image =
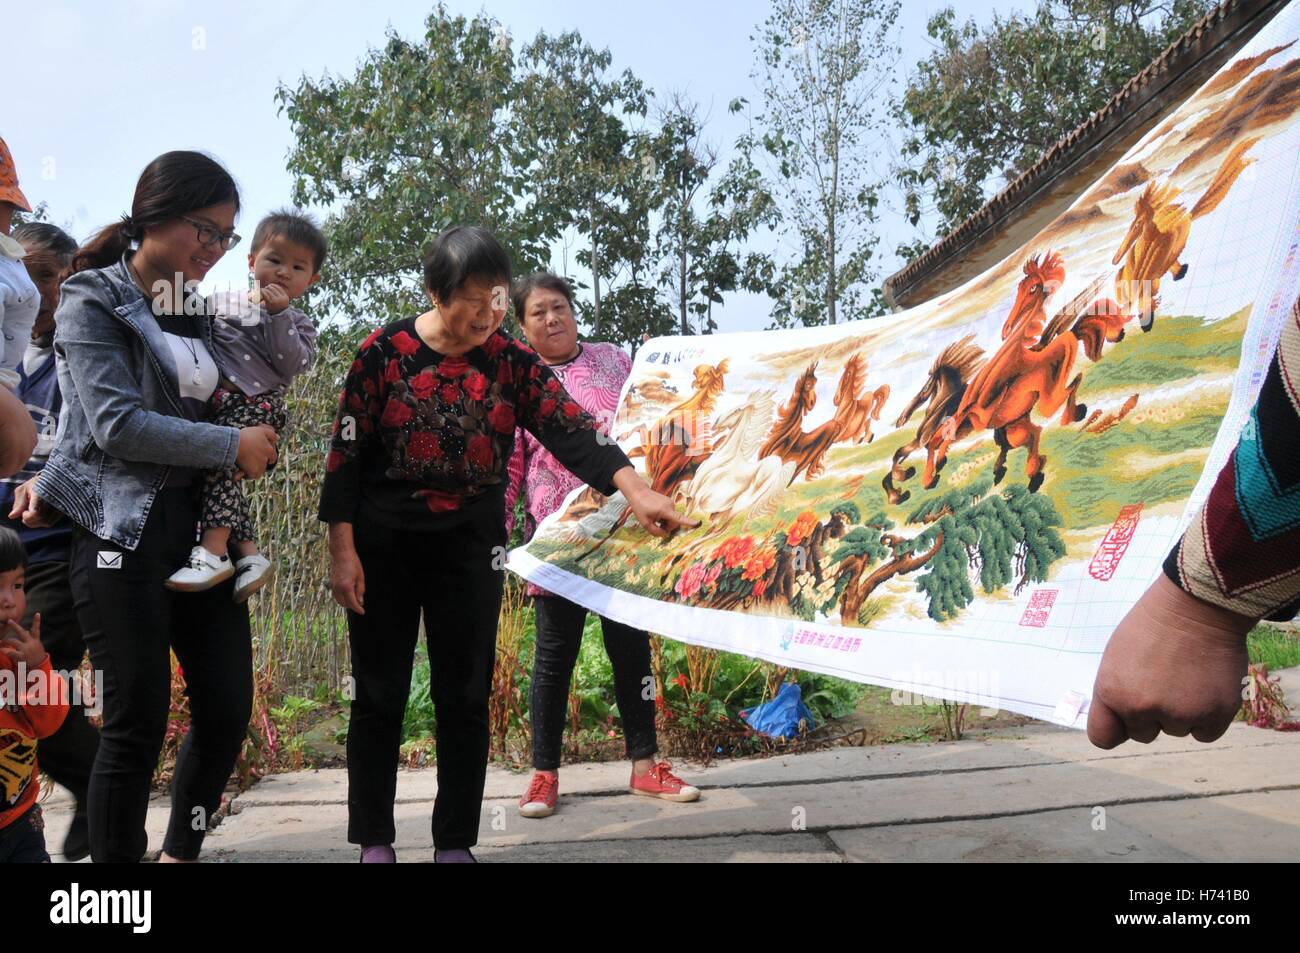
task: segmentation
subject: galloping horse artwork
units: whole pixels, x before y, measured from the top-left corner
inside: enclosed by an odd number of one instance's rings
[[[831,447],[840,442],[871,442],[871,421],[879,419],[881,408],[891,392],[886,384],[869,394],[860,393],[866,374],[866,359],[856,353],[846,363],[839,380],[833,402],[836,411],[832,418],[809,432],[802,430],[802,419],[816,407],[817,361],[810,364],[798,378],[789,401],[781,407],[776,421],[758,453],[759,459],[775,456],[795,466],[788,481],[792,483],[801,475],[808,481],[816,480],[824,470],[824,460]]]
[[[1067,426],[1085,418],[1087,406],[1075,400],[1083,378],[1081,373],[1070,379],[1081,345],[1091,361],[1100,360],[1105,342],[1119,342],[1129,316],[1120,312],[1118,304],[1108,299],[1095,300],[1080,308],[1067,309],[1047,324],[1046,302],[1066,278],[1060,254],[1051,252],[1028,260],[1011,309],[1002,329],[1003,343],[966,386],[955,412],[929,437],[923,484],[927,490],[935,487],[952,443],[974,432],[991,429],[1000,453],[994,466],[994,484],[1005,477],[1008,451],[1023,446],[1028,448],[1026,471],[1030,493],[1037,491],[1043,482],[1046,459],[1039,450],[1042,428],[1031,420],[1032,411],[1049,418],[1064,406],[1060,423]]]
[[[1141,328],[1147,332],[1152,326],[1161,280],[1167,273],[1175,282],[1184,279],[1189,267],[1182,259],[1194,221],[1214,211],[1224,199],[1238,177],[1254,161],[1245,155],[1259,141],[1259,137],[1251,137],[1239,142],[1230,150],[1207,189],[1189,210],[1176,201],[1181,193],[1177,187],[1167,182],[1150,182],[1134,204],[1134,219],[1112,259],[1112,265],[1122,265],[1116,277],[1115,292],[1120,308],[1130,310],[1136,306]]]
[[[1082,186],[1037,232],[1014,221],[989,238],[1003,246],[953,252],[950,276],[977,255],[997,260],[986,270],[908,310],[821,327],[653,338],[638,345],[614,433],[646,479],[697,523],[663,541],[629,522],[625,501],[577,492],[510,557],[510,567],[549,590],[604,614],[692,644],[754,655],[778,664],[1067,721],[1062,700],[1087,694],[1104,643],[1205,498],[1242,432],[1280,329],[1300,295],[1300,4],[1291,4],[1185,102],[1173,103],[1132,146],[1087,184],[1061,176],[1044,203]],[[1003,684],[988,692],[935,692],[929,669],[999,671]],[[938,272],[913,286],[944,284]]]
[[[871,391],[859,391],[859,383],[865,378],[867,370],[867,360],[862,354],[854,354],[845,365],[835,397],[836,417],[842,424],[842,440],[859,444],[872,442],[875,435],[872,430],[872,422],[879,420],[883,406],[889,399],[891,392],[889,384],[882,384]]]
[[[650,425],[640,424],[623,435],[623,440],[635,434],[641,442],[628,452],[629,458],[644,457],[647,479],[653,489],[671,497],[682,482],[690,479],[696,469],[711,454],[710,417],[718,398],[725,390],[724,379],[729,366],[725,357],[716,365],[699,365],[694,370],[691,396],[668,409],[661,417]],[[577,559],[582,560],[605,544],[631,516],[631,507],[624,506],[615,523],[603,538]]]
[[[882,483],[889,504],[900,505],[911,497],[910,491],[898,489],[897,484],[911,479],[915,474],[915,467],[903,467],[910,455],[929,443],[943,425],[957,412],[969,381],[984,359],[984,351],[974,343],[975,335],[969,334],[945,347],[928,372],[925,383],[899,415],[894,428],[903,428],[923,405],[927,407],[913,439],[897,449]]]

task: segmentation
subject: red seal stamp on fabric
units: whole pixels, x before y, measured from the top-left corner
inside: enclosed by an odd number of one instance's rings
[[[1024,626],[1045,627],[1059,592],[1059,589],[1036,589],[1031,594],[1029,602],[1020,620],[1019,625]]]
[[[1131,541],[1138,525],[1143,504],[1137,503],[1122,507],[1113,524],[1103,538],[1089,566],[1089,575],[1100,581],[1107,581],[1112,577]]]

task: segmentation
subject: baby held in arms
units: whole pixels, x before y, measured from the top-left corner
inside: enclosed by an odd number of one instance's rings
[[[238,428],[265,424],[281,435],[288,424],[283,393],[292,379],[310,368],[315,356],[316,329],[306,315],[292,305],[317,279],[328,248],[324,235],[310,218],[289,209],[270,214],[257,225],[248,261],[254,278],[254,291],[214,295],[209,301],[209,313],[215,315],[213,334],[216,361],[222,374],[220,384],[211,399],[211,423]],[[258,550],[248,505],[238,482],[239,474],[232,469],[207,473],[203,481],[200,544],[193,548],[188,565],[177,570],[165,583],[168,589],[186,592],[204,591],[235,576],[234,601],[243,603],[270,579],[271,564]]]

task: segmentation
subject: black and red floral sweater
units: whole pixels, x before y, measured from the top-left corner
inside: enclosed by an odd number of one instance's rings
[[[631,463],[619,447],[599,437],[599,423],[570,398],[560,382],[534,351],[499,329],[483,345],[461,356],[445,356],[431,349],[416,333],[414,317],[375,330],[362,344],[345,380],[335,421],[318,517],[326,522],[376,522],[401,530],[438,530],[479,518],[502,525],[503,501],[516,424],[532,432],[561,463],[588,484],[606,495],[613,493],[612,475]]]

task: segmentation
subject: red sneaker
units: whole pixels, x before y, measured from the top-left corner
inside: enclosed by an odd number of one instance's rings
[[[646,774],[639,777],[633,772],[629,788],[630,793],[679,802],[696,801],[700,796],[699,789],[687,784],[671,772],[672,764],[666,761],[656,763]]]
[[[522,816],[533,818],[547,817],[554,813],[558,800],[558,775],[536,771],[524,796],[519,800],[519,811]]]

